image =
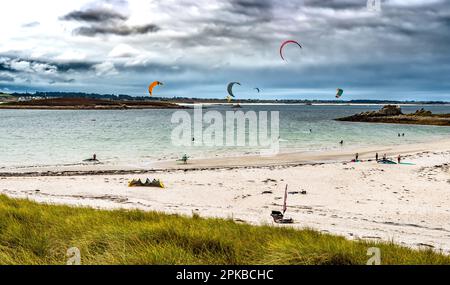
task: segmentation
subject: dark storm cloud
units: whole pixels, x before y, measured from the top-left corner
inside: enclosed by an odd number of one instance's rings
[[[51,64],[57,67],[60,72],[76,71],[80,72],[87,71],[92,69],[94,65],[99,64],[95,62],[89,62],[75,61],[73,62],[63,62],[65,63],[52,62]]]
[[[113,35],[124,36],[144,34],[153,33],[159,31],[160,27],[156,25],[152,24],[146,24],[148,25],[136,26],[117,25],[103,26],[97,26],[81,27],[74,30],[74,34],[86,36],[91,37],[98,35]]]
[[[361,8],[366,7],[367,3],[367,0],[303,0],[305,6],[314,7],[326,8],[339,9],[348,9]]]
[[[450,14],[446,15],[443,15],[439,16],[437,20],[445,27],[450,28]]]
[[[112,35],[123,36],[138,35],[152,33],[159,31],[160,27],[154,24],[149,24],[137,26],[129,26],[125,24],[129,17],[128,16],[113,10],[101,8],[92,8],[81,11],[74,11],[60,18],[61,20],[68,21],[74,21],[83,22],[87,24],[86,26],[82,26],[74,30],[72,34],[92,37],[99,35]],[[121,1],[106,1],[124,5],[128,3]]]
[[[231,6],[230,11],[236,14],[241,14],[262,20],[270,20],[272,16],[272,10],[274,2],[270,0],[233,0],[229,2]]]
[[[264,43],[269,38],[274,36],[267,32],[260,31],[263,25],[269,24],[274,18],[274,9],[277,4],[274,0],[230,0],[219,10],[212,14],[213,17],[201,20],[195,19],[183,19],[187,26],[198,27],[195,32],[188,35],[175,38],[173,43],[181,47],[189,46],[194,47],[200,44],[204,46],[223,46],[232,39],[238,45],[240,42],[249,45],[259,45]]]
[[[4,71],[13,72],[15,71],[13,70],[5,63],[0,62],[0,71]]]
[[[11,76],[7,74],[1,74],[0,72],[0,82],[13,82],[15,81],[14,77]]]
[[[49,84],[64,83],[72,83],[76,81],[72,77],[73,74],[85,74],[88,72],[93,71],[94,66],[99,63],[93,62],[60,62],[52,60],[37,60],[14,56],[0,54],[0,81],[17,82],[17,81],[35,83],[45,82]]]
[[[74,11],[60,18],[66,21],[77,21],[95,23],[102,23],[114,21],[123,21],[128,19],[128,17],[119,13],[115,11],[104,9],[89,9],[85,11]]]
[[[0,71],[17,72],[22,71],[14,67],[14,63],[26,63],[30,65],[30,67],[37,66],[41,66],[45,72],[45,70],[56,69],[61,72],[74,71],[85,71],[90,69],[99,62],[76,61],[70,62],[61,62],[50,60],[37,60],[31,59],[24,57],[5,55],[0,54]]]

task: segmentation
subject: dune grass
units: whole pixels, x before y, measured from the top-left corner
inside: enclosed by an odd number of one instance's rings
[[[230,220],[214,219],[205,219],[195,216],[191,218],[187,217],[150,212],[117,210],[109,211],[40,204],[26,200],[17,200],[0,195],[0,264],[65,264],[67,259],[66,253],[68,248],[77,247],[81,251],[81,264],[258,264],[301,264],[312,265],[335,264],[367,264],[367,249],[371,247],[380,247],[382,264],[450,264],[450,257],[430,250],[413,250],[390,243],[373,243],[361,241],[350,241],[340,237],[321,233],[311,230],[296,230],[284,227],[256,226],[236,223]]]

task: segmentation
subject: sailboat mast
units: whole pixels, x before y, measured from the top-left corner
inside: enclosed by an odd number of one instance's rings
[[[286,183],[285,192],[284,198],[283,209],[283,214],[286,212],[287,208],[287,197],[288,191],[287,193],[288,186]]]

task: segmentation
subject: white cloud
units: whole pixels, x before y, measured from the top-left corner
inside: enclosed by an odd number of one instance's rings
[[[68,50],[55,57],[54,59],[60,61],[80,61],[86,59],[87,55],[83,52],[70,50]]]
[[[137,50],[129,45],[127,44],[122,43],[114,47],[108,55],[108,57],[114,58],[133,57],[139,54],[138,50]]]
[[[10,68],[15,70],[17,71],[30,72],[32,71],[30,62],[26,61],[14,60],[10,62],[9,61]]]
[[[112,62],[106,61],[108,62],[105,62],[95,65],[94,66],[95,71],[98,76],[113,75],[119,74]]]

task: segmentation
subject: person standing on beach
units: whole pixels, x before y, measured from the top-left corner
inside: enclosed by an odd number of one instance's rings
[[[376,161],[378,161],[379,158],[379,154],[377,152],[375,156]]]
[[[356,153],[355,156],[355,162],[357,162],[359,158],[359,153]]]
[[[398,164],[402,163],[401,162],[401,155],[398,155],[397,160],[398,160]]]
[[[386,161],[387,159],[387,155],[385,154],[383,154],[383,161]]]

